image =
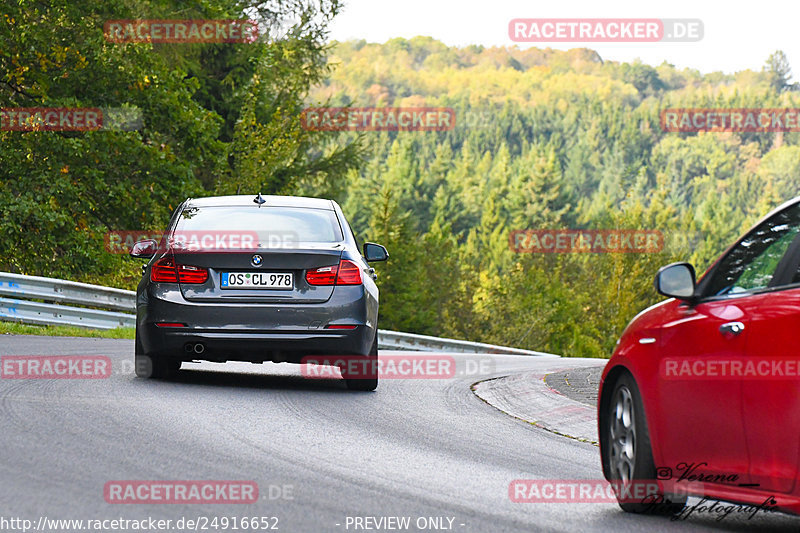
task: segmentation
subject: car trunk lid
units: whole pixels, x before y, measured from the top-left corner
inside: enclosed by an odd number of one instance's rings
[[[208,269],[208,280],[202,284],[180,283],[181,292],[186,300],[196,302],[225,303],[276,303],[301,304],[322,303],[329,300],[334,290],[334,286],[312,286],[306,282],[305,275],[307,270],[321,267],[338,265],[344,246],[340,243],[298,243],[291,247],[270,248],[266,247],[240,252],[228,251],[224,253],[174,251],[176,263]],[[234,286],[238,283],[258,284],[269,283],[277,278],[281,285],[285,280],[272,275],[282,275],[291,274],[291,288],[262,288]]]

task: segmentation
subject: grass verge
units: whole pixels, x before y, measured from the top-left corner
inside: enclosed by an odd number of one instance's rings
[[[0,321],[0,334],[27,335],[60,336],[133,339],[136,329],[132,327],[122,327],[109,330],[103,330],[69,326],[44,326],[24,324],[16,322],[4,322]]]

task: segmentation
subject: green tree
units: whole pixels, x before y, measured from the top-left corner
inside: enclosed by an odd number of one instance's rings
[[[790,64],[786,55],[783,51],[778,50],[769,56],[763,69],[767,73],[770,85],[776,92],[781,92],[794,87],[790,82],[792,76]]]

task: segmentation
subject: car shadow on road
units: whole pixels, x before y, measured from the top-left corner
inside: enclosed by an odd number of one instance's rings
[[[158,382],[166,382],[177,384],[198,386],[227,387],[241,389],[263,389],[286,391],[307,391],[358,394],[360,392],[348,390],[344,380],[340,378],[310,378],[297,375],[259,373],[230,370],[210,370],[198,368],[183,368],[174,376],[166,380],[158,380]]]

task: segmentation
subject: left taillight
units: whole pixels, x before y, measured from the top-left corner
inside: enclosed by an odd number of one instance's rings
[[[206,282],[208,278],[208,270],[204,268],[188,265],[176,264],[172,257],[165,256],[154,263],[151,269],[151,281],[156,282],[197,284],[201,284]]]
[[[208,270],[205,268],[187,265],[181,265],[177,265],[178,270],[179,282],[187,284],[201,284],[206,282],[208,278]]]
[[[151,276],[150,278],[152,282],[158,282],[177,283],[178,281],[177,272],[174,261],[171,257],[165,256],[155,262],[151,268]]]

